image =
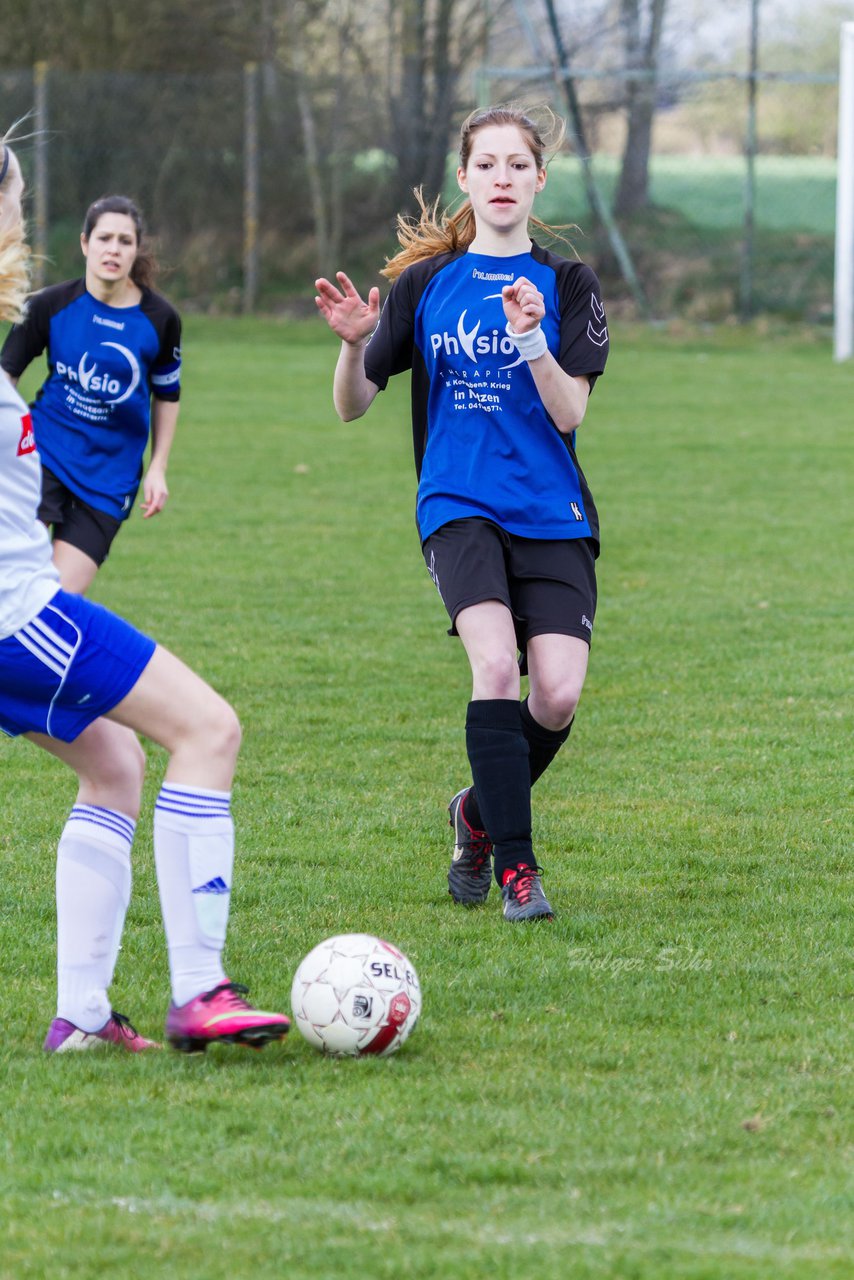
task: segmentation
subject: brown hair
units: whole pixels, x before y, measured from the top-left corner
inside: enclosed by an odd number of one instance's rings
[[[18,322],[22,317],[29,284],[29,248],[25,240],[23,221],[0,233],[0,320]],[[0,185],[0,194],[9,182],[10,157],[14,155],[4,138],[0,138],[0,170],[4,171]]]
[[[466,249],[475,238],[476,224],[472,204],[467,198],[453,213],[447,209],[440,212],[441,196],[428,205],[420,187],[413,191],[421,211],[420,216],[398,215],[396,231],[401,248],[391,259],[387,259],[381,274],[393,281],[411,264],[440,253]],[[499,105],[472,111],[461,124],[459,146],[459,162],[462,169],[467,168],[475,135],[484,128],[495,125],[516,127],[524,136],[538,170],[544,169],[547,145],[543,136],[544,131],[523,109],[510,105]],[[553,153],[558,149],[565,133],[565,124],[546,107],[550,125],[548,149]],[[561,228],[551,226],[532,216],[529,222],[550,237],[562,239]]]
[[[144,234],[145,230],[141,213],[137,205],[128,197],[120,195],[108,195],[100,198],[90,205],[85,215],[82,233],[85,239],[89,239],[99,220],[104,215],[110,213],[122,214],[130,218],[135,226],[137,241],[137,254],[130,272],[130,278],[139,288],[152,288],[159,269],[157,262],[152,252],[143,246]]]

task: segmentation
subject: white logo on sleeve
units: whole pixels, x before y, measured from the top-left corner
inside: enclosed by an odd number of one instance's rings
[[[598,300],[595,294],[591,294],[591,308],[593,314],[587,325],[587,336],[594,345],[601,347],[608,341],[608,333],[603,304]]]

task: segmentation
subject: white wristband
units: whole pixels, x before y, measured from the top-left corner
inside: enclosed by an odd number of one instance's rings
[[[547,340],[540,324],[533,329],[523,333],[516,333],[508,322],[505,330],[514,343],[520,355],[527,361],[535,360],[546,354],[548,350]]]

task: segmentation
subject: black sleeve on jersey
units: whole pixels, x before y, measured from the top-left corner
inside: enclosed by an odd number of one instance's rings
[[[51,318],[79,297],[86,283],[80,279],[45,288],[34,295],[28,301],[23,321],[12,327],[0,353],[0,366],[13,378],[19,378],[33,360],[37,358],[48,348]]]
[[[415,319],[418,304],[427,285],[434,275],[461,254],[445,252],[419,261],[406,268],[394,282],[382,310],[379,323],[365,350],[365,371],[367,378],[384,391],[390,377],[413,367]]]
[[[412,280],[409,272],[405,271],[394,282],[381,311],[379,323],[366,348],[364,362],[366,376],[381,390],[385,389],[390,377],[411,367],[413,357],[415,306],[412,296]]]
[[[592,390],[599,375],[604,372],[609,348],[609,337],[599,281],[592,268],[579,263],[576,271],[559,274],[558,290],[561,301],[561,346],[559,360],[561,367],[572,376],[585,375],[588,379]]]
[[[597,378],[604,370],[609,348],[609,337],[599,281],[594,271],[584,263],[563,258],[534,246],[533,254],[554,268],[556,274],[560,314],[560,348],[558,362],[563,370],[571,376],[587,376],[592,390]]]
[[[181,360],[181,322],[179,314],[166,298],[150,289],[145,289],[140,305],[142,310],[154,327],[160,342],[158,353],[149,373],[155,374],[160,370],[164,370]],[[180,400],[180,387],[174,390],[152,389],[152,395],[157,399],[174,402]]]

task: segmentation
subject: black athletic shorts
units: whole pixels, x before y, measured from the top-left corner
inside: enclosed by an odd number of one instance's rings
[[[485,518],[473,517],[449,522],[427,538],[422,549],[427,567],[453,623],[448,634],[456,635],[455,618],[463,608],[489,600],[498,600],[510,609],[514,619],[518,645],[523,657],[528,639],[538,634],[562,634],[578,637],[590,644],[597,599],[594,549],[591,539],[541,540],[514,536]]]
[[[54,540],[61,540],[79,549],[91,558],[99,567],[105,561],[111,545],[123,522],[93,507],[68,489],[66,485],[47,468],[42,467],[42,495],[38,513],[39,520],[53,529]]]

